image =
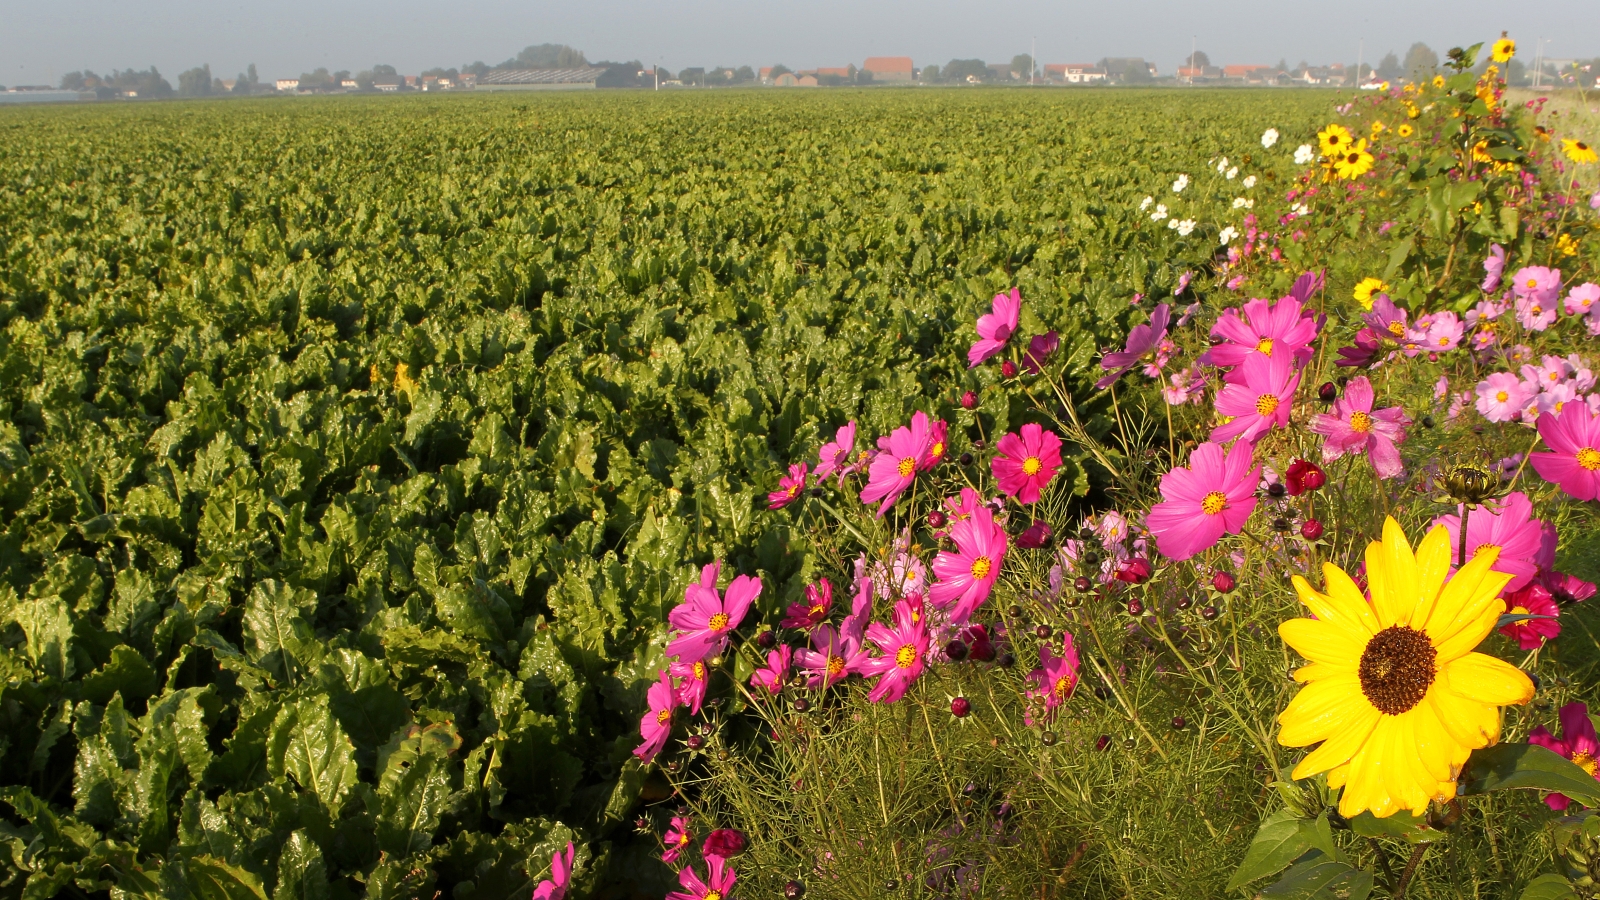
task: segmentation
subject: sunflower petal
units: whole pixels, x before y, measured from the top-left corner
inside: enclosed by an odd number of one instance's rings
[[[1380,557],[1385,568],[1383,581],[1392,618],[1391,624],[1409,625],[1420,598],[1420,582],[1416,558],[1402,528],[1392,517],[1386,517],[1383,529],[1382,551]]]
[[[1302,688],[1278,717],[1281,727],[1278,741],[1285,746],[1306,746],[1343,733],[1377,711],[1362,695],[1358,676],[1351,673],[1316,681]]]
[[[1365,641],[1360,641],[1338,626],[1312,619],[1298,618],[1284,621],[1278,627],[1280,637],[1306,659],[1316,662],[1347,665],[1359,659],[1365,648]]]
[[[1343,766],[1360,750],[1376,726],[1382,714],[1369,706],[1357,717],[1346,721],[1342,727],[1297,764],[1291,777],[1298,779]]]
[[[1479,653],[1473,652],[1452,661],[1446,665],[1449,688],[1463,697],[1493,706],[1527,703],[1533,696],[1534,686],[1525,673],[1502,660]]]
[[[1423,702],[1405,714],[1413,719],[1413,744],[1423,768],[1430,779],[1436,782],[1451,780],[1455,774],[1453,770],[1453,757],[1459,746],[1440,721],[1433,705]]]
[[[1487,746],[1497,739],[1499,731],[1499,716],[1493,708],[1461,696],[1448,688],[1448,683],[1439,683],[1429,690],[1424,702],[1432,706],[1439,722],[1456,744],[1468,751]],[[1453,759],[1453,764],[1464,764],[1465,758]],[[1454,757],[1462,756],[1459,752]]]
[[[1490,598],[1479,604],[1476,619],[1463,621],[1460,628],[1447,640],[1435,642],[1436,664],[1445,665],[1464,656],[1478,646],[1494,628],[1505,607],[1504,601],[1497,598]]]
[[[1450,570],[1451,555],[1449,530],[1442,526],[1437,526],[1429,531],[1416,548],[1416,564],[1418,573],[1420,597],[1411,621],[1418,624],[1427,622],[1438,600]]]
[[[1371,627],[1376,623],[1365,601],[1361,600],[1357,608],[1352,609],[1346,600],[1323,594],[1315,590],[1303,577],[1293,575],[1292,580],[1301,601],[1317,620],[1336,627],[1364,645],[1374,632]],[[1366,622],[1362,618],[1362,612],[1366,613]]]
[[[1424,627],[1437,646],[1450,640],[1462,628],[1476,621],[1482,609],[1494,603],[1500,592],[1513,576],[1491,570],[1492,563],[1499,556],[1495,548],[1486,548],[1458,570],[1443,589]]]
[[[1323,570],[1326,583],[1326,598],[1338,608],[1340,617],[1349,619],[1357,623],[1367,634],[1375,634],[1380,628],[1372,607],[1361,590],[1346,572],[1331,563],[1324,563]]]

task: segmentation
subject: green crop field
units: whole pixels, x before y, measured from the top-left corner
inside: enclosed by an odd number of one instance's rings
[[[1209,154],[1252,142],[1265,124],[1304,129],[1328,101],[1315,92],[878,91],[816,95],[729,93],[243,102],[0,110],[0,580],[3,795],[16,814],[3,892],[36,898],[113,889],[121,896],[525,896],[549,852],[574,836],[595,852],[596,896],[631,896],[671,877],[632,826],[648,782],[626,767],[669,607],[702,562],[721,557],[768,580],[768,610],[797,595],[813,566],[804,543],[759,509],[782,461],[801,455],[826,424],[853,417],[886,431],[924,394],[955,390],[962,327],[989,295],[1016,283],[1039,311],[1078,323],[1065,342],[1082,367],[1121,330],[1129,293],[1165,290],[1212,245],[1139,225],[1136,196]]]

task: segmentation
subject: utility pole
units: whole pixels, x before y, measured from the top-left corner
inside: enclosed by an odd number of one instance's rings
[[[658,92],[660,85],[660,58],[658,58],[658,64],[654,67],[654,77],[655,85],[654,90]]]
[[[1364,37],[1358,43],[1358,60],[1355,77],[1358,90],[1360,89],[1364,81],[1362,72],[1362,68],[1364,60]]]
[[[1036,48],[1036,37],[1030,38],[1030,86],[1036,85],[1035,74],[1037,69]]]
[[[1190,69],[1189,82],[1192,87],[1194,83],[1194,74],[1195,62],[1197,54],[1197,36],[1191,35],[1191,53],[1189,69]]]

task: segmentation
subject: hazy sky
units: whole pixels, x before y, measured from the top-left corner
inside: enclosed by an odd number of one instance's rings
[[[1107,55],[1144,56],[1168,74],[1188,54],[1192,35],[1215,63],[1354,62],[1363,37],[1368,61],[1421,40],[1441,52],[1453,44],[1492,39],[1507,28],[1530,58],[1537,36],[1549,37],[1547,57],[1600,55],[1600,9],[1593,0],[1546,0],[1513,4],[1501,0],[1345,0],[1339,4],[1298,0],[1096,0],[605,0],[292,0],[285,2],[210,0],[0,0],[0,84],[54,83],[68,70],[157,66],[174,84],[178,71],[207,62],[218,77],[230,77],[254,61],[263,80],[294,76],[317,67],[357,70],[385,62],[406,73],[478,60],[497,64],[528,44],[550,42],[573,44],[593,60],[642,59],[675,69],[692,65],[845,65],[871,55],[910,55],[918,65],[961,57],[1006,62],[1036,39],[1041,62],[1093,61]]]

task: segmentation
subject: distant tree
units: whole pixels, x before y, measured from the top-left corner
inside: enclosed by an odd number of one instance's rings
[[[702,67],[689,67],[682,70],[678,73],[677,78],[681,83],[687,86],[691,85],[696,86],[703,85],[705,81],[705,69]]]
[[[918,71],[918,80],[930,83],[935,83],[939,81],[941,77],[940,67],[935,64],[931,64],[923,67]]]
[[[1439,68],[1439,55],[1423,43],[1417,42],[1410,47],[1406,55],[1403,66],[1405,75],[1415,81],[1421,81],[1432,77]]]
[[[735,73],[735,83],[747,83],[755,81],[757,76],[754,70],[750,66],[746,65],[738,68]]]
[[[855,78],[856,84],[873,84],[874,78],[872,71],[863,69],[856,72]]]
[[[207,96],[211,95],[213,79],[208,63],[200,67],[193,68],[180,74],[178,78],[179,84],[178,92],[180,96],[190,97]]]
[[[1199,68],[1203,69],[1212,65],[1208,55],[1205,51],[1196,51],[1185,58],[1184,67]]]
[[[492,68],[481,60],[461,66],[461,72],[464,74],[472,74],[480,78],[487,74]]]
[[[816,76],[819,84],[823,86],[839,86],[846,83],[846,77],[830,73],[828,74],[821,74]]]
[[[342,82],[350,79],[352,73],[348,70],[339,70],[333,73],[333,79],[337,82],[343,83]]]
[[[645,69],[638,60],[624,63],[595,63],[606,70],[596,78],[596,88],[621,88],[636,87],[640,85],[640,78],[639,73]]]
[[[239,74],[232,89],[234,94],[247,95],[254,92],[259,83],[255,65],[251,63],[247,68],[247,72]]]
[[[459,70],[453,68],[440,68],[436,67],[425,71],[421,73],[422,77],[432,77],[454,81],[458,80],[460,76]]]
[[[327,90],[337,87],[338,83],[325,67],[320,67],[310,73],[302,73],[299,77],[299,90]]]
[[[59,85],[62,90],[83,91],[92,88],[87,79],[95,77],[91,71],[87,77],[83,71],[74,71],[63,75]]]
[[[1379,62],[1376,73],[1379,78],[1387,80],[1397,80],[1404,75],[1405,70],[1401,65],[1399,57],[1391,50]]]
[[[582,52],[563,44],[545,43],[526,47],[514,57],[501,64],[501,68],[572,68],[589,65]]]
[[[1280,59],[1277,65],[1277,69],[1280,71],[1289,71],[1288,65],[1285,57]]]
[[[358,73],[355,78],[360,88],[370,88],[377,84],[404,84],[404,79],[400,77],[395,68],[389,65],[380,64],[374,66],[370,69]]]
[[[1029,54],[1018,54],[1011,60],[1011,70],[1019,79],[1028,80],[1032,78],[1034,70],[1034,61]]]
[[[952,82],[966,82],[969,76],[973,76],[979,81],[987,81],[991,74],[986,63],[979,59],[953,59],[941,69],[942,80]]]
[[[788,74],[794,71],[785,65],[780,63],[772,67],[769,73],[769,77],[774,80],[783,74]]]

